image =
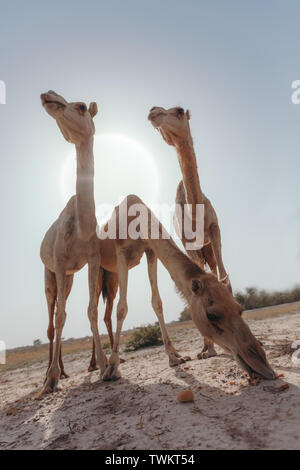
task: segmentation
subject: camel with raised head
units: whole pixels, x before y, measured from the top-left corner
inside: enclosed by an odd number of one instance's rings
[[[201,189],[197,167],[196,157],[195,153],[189,124],[190,114],[188,110],[185,112],[183,108],[179,107],[171,108],[167,110],[161,107],[153,107],[150,111],[148,118],[152,125],[159,130],[166,143],[175,147],[183,178],[178,185],[176,197],[176,203],[181,209],[181,219],[178,225],[184,230],[181,230],[181,240],[190,258],[197,263],[203,268],[207,264],[214,275],[218,276],[219,271],[219,280],[227,286],[232,292],[230,281],[222,260],[221,235],[217,215],[210,201],[204,194]],[[196,204],[204,204],[204,246],[200,249],[188,249],[190,242],[185,236],[184,223],[184,208],[186,204],[190,204],[193,231],[196,227]],[[217,354],[212,343],[206,338],[204,338],[204,348],[198,355],[198,359],[215,356]]]
[[[94,166],[93,145],[95,129],[93,118],[98,112],[96,103],[91,103],[88,109],[83,102],[69,103],[61,96],[52,91],[41,95],[42,105],[50,116],[54,118],[65,139],[69,142],[75,144],[77,163],[76,195],[71,198],[62,212],[46,233],[41,245],[40,255],[45,267],[45,291],[47,300],[49,317],[48,337],[50,343],[49,350],[50,360],[43,392],[50,392],[56,389],[60,374],[65,374],[61,358],[61,337],[66,317],[65,308],[67,298],[71,290],[74,274],[88,264],[89,292],[89,298],[88,315],[95,344],[97,360],[103,373],[107,364],[107,360],[102,348],[97,322],[98,318],[98,301],[101,288],[99,241],[96,234],[96,223],[94,193]],[[56,305],[55,322],[55,347],[53,352],[54,326],[53,322],[55,305]]]
[[[179,249],[148,207],[136,196],[130,195],[115,209],[110,220],[102,229],[102,233],[115,226],[116,239],[106,238],[100,242],[101,263],[104,268],[112,272],[118,272],[120,295],[117,307],[117,328],[114,341],[113,351],[109,359],[108,365],[103,376],[103,380],[115,380],[120,378],[119,365],[119,349],[122,327],[128,310],[127,301],[127,293],[128,273],[129,269],[139,264],[144,252],[147,256],[148,272],[152,293],[152,305],[159,321],[166,353],[169,358],[170,367],[185,362],[175,349],[168,334],[164,320],[162,303],[158,289],[157,274],[157,260],[159,259],[168,271],[180,294],[186,301],[191,311],[193,321],[199,330],[205,337],[221,346],[224,350],[232,354],[241,366],[245,370],[251,375],[255,372],[267,379],[275,379],[275,374],[268,362],[263,348],[242,318],[240,305],[236,302],[228,288],[217,280],[216,276],[206,272]],[[153,237],[152,227],[156,227],[157,238]]]

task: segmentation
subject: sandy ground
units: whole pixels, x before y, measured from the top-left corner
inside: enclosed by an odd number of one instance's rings
[[[177,331],[174,340],[175,346],[185,355],[190,355],[193,360],[176,368],[170,368],[163,347],[149,348],[129,355],[121,354],[127,361],[120,366],[123,377],[120,381],[112,383],[100,383],[98,372],[88,373],[89,354],[85,352],[65,356],[65,367],[71,378],[60,382],[61,391],[36,401],[35,396],[42,384],[46,366],[45,361],[24,368],[0,374],[0,449],[152,449],[296,449],[300,447],[300,366],[293,365],[291,358],[291,342],[300,338],[300,313],[293,315],[263,320],[249,320],[250,328],[264,344],[270,362],[276,371],[284,377],[275,381],[262,381],[257,385],[250,385],[244,374],[230,357],[218,350],[220,356],[204,360],[194,359],[202,346],[202,341],[196,329],[185,329]],[[193,403],[178,404],[177,399],[178,392],[189,387],[194,393],[195,399]],[[277,391],[284,380],[290,386],[283,391]]]

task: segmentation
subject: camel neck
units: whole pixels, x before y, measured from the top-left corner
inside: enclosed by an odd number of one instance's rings
[[[191,280],[201,274],[204,274],[200,267],[191,261],[188,256],[183,253],[176,245],[172,238],[169,239],[149,240],[151,247],[160,261],[168,271],[178,290],[187,301],[189,300],[191,293]]]
[[[197,204],[203,204],[203,194],[201,190],[197,167],[196,157],[193,144],[191,136],[189,139],[176,146],[176,149],[181,170],[186,194],[187,203],[192,205],[193,207]]]
[[[77,198],[77,213],[79,225],[79,235],[81,239],[88,240],[93,235],[95,234],[96,226],[95,206],[94,195],[94,166],[93,143],[93,139],[90,140],[81,144],[76,146],[77,164],[76,194]]]

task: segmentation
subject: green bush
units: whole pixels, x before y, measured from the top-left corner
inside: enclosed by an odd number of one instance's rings
[[[190,310],[186,307],[181,313],[179,319],[179,321],[184,321],[191,320],[191,315]]]
[[[125,351],[128,352],[138,350],[138,349],[150,346],[160,345],[163,343],[161,333],[160,327],[156,324],[157,325],[149,325],[144,327],[140,327],[134,331],[130,338],[125,345]]]

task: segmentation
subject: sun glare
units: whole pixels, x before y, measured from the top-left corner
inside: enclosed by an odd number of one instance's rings
[[[159,186],[159,180],[157,168],[152,156],[141,144],[126,136],[118,134],[106,134],[95,136],[94,147],[95,171],[94,187],[97,219],[100,226],[107,221],[112,212],[112,207],[120,203],[123,198],[129,194],[136,194],[149,206],[157,202]],[[61,178],[61,191],[64,204],[66,204],[70,197],[75,194],[76,174],[76,165],[75,148],[74,151],[67,156],[62,169]]]

